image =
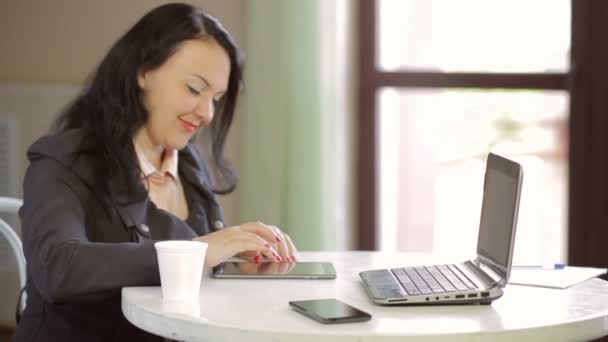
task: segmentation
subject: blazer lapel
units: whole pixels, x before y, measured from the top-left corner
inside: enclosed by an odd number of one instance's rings
[[[110,182],[110,188],[112,192],[112,203],[123,225],[123,228],[129,232],[131,237],[131,241],[135,242],[149,239],[153,236],[150,227],[147,223],[148,213],[150,205],[148,197],[143,187],[137,187],[137,191],[128,191],[128,188],[124,181],[119,179],[112,179]]]
[[[224,223],[221,208],[212,189],[212,182],[205,164],[199,156],[193,145],[189,145],[180,152],[180,175],[182,176],[184,187],[189,186],[193,189],[197,196],[188,196],[188,202],[189,210],[194,210],[201,217],[205,216],[205,234],[224,227]]]
[[[136,242],[153,239],[154,240],[189,239],[201,234],[197,234],[192,227],[185,222],[171,214],[157,208],[151,201],[147,195],[142,201],[132,197],[130,202],[121,201],[116,203],[116,210],[123,224],[123,227],[130,233],[131,241]]]

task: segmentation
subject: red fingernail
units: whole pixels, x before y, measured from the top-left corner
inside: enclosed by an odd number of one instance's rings
[[[260,263],[260,256],[259,254],[255,256],[254,259],[255,263],[258,264]]]
[[[280,237],[276,236],[275,239],[276,241],[280,243],[281,241]]]

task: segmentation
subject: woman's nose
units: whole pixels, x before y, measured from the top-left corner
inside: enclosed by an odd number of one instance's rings
[[[195,115],[201,118],[201,124],[205,126],[209,124],[212,120],[214,115],[214,107],[213,100],[204,100],[200,102],[195,111]]]

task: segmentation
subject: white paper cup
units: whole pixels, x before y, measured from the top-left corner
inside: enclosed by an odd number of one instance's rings
[[[208,246],[206,242],[194,241],[171,240],[167,241],[156,242],[155,247],[157,252],[163,300],[176,301],[198,301],[206,251]]]

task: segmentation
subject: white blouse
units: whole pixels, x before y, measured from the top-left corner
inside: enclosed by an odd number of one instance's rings
[[[188,213],[188,208],[183,188],[178,173],[178,151],[174,149],[170,150],[165,150],[162,157],[160,170],[157,170],[136,143],[135,148],[141,170],[143,171],[145,179],[144,183],[148,186],[149,196],[152,202],[159,208],[169,212],[183,220],[187,219]]]

